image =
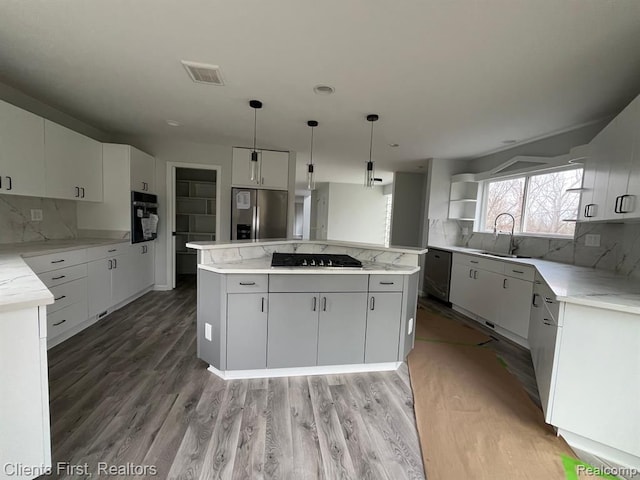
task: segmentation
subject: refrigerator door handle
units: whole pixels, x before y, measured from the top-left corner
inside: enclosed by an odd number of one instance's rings
[[[260,207],[258,206],[257,205],[255,214],[256,224],[255,236],[256,240],[261,238],[260,233]]]
[[[257,239],[257,208],[255,205],[253,208],[253,213],[252,218],[253,216],[252,222],[251,239]]]

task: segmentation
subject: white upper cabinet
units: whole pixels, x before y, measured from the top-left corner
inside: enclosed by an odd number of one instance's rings
[[[88,201],[101,202],[103,198],[102,151],[102,144],[92,139],[45,119],[45,134],[44,138],[46,193],[46,197]]]
[[[45,195],[44,146],[44,119],[0,100],[0,194],[10,194],[41,197]]]
[[[232,186],[251,187],[270,189],[288,190],[289,156],[288,152],[271,151],[265,150],[258,151],[258,177],[251,181],[251,149],[243,148],[233,148],[232,165]]]
[[[287,190],[288,185],[289,157],[288,152],[280,152],[263,150],[261,155],[260,174],[260,186],[266,188]]]
[[[155,158],[133,147],[129,147],[130,155],[131,185],[131,190],[150,193],[155,193]]]

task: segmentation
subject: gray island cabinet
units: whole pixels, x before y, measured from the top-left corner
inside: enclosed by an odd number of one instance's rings
[[[385,370],[397,368],[413,347],[417,298],[418,273],[369,274],[366,270],[353,273],[291,274],[256,274],[221,273],[199,268],[198,273],[198,312],[197,325],[198,357],[208,363],[211,371],[224,378],[248,378],[252,377]]]

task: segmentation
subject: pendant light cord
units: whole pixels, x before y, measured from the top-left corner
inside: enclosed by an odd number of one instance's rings
[[[311,127],[311,141],[310,160],[310,164],[313,165],[313,152],[314,134],[314,128],[316,127]]]
[[[370,153],[369,162],[373,161],[372,160],[372,150],[373,132],[373,121],[371,121],[371,127],[370,144]]]
[[[256,139],[257,121],[257,110],[258,109],[254,108],[254,137],[253,147],[254,153],[256,150]]]

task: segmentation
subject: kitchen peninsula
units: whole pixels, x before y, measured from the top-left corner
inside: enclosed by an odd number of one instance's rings
[[[189,243],[186,247],[198,250],[198,308],[197,331],[198,357],[210,365],[210,371],[225,379],[393,370],[401,364],[413,347],[418,289],[419,256],[427,250],[327,241],[276,240],[278,241],[204,242]],[[323,265],[299,267],[270,266],[274,252],[292,254],[348,255],[362,262],[362,268],[345,268]]]

